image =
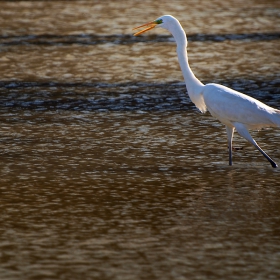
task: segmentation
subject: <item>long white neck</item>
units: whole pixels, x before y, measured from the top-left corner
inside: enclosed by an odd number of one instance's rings
[[[182,72],[188,92],[190,95],[194,94],[198,91],[200,91],[200,89],[203,85],[195,76],[190,67],[188,61],[187,49],[187,45],[184,46],[180,45],[177,42],[177,51],[178,59]]]
[[[188,62],[187,49],[187,40],[186,35],[182,27],[178,21],[174,24],[169,28],[168,28],[171,33],[175,39],[177,46],[177,51],[178,59],[183,75],[188,93],[192,101],[202,112],[206,112],[206,106],[202,94],[203,87],[204,85],[196,78],[191,69]]]
[[[171,30],[170,31],[174,37],[177,44],[177,50],[178,60],[183,74],[187,89],[189,94],[195,94],[196,92],[203,84],[196,78],[191,69],[188,62],[187,47],[187,38],[185,33],[182,27],[178,21],[178,24],[172,26]]]

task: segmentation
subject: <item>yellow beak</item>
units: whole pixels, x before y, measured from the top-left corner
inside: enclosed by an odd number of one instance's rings
[[[154,28],[154,27],[158,24],[154,22],[151,22],[144,24],[140,26],[133,28],[133,30],[143,27],[147,27],[146,28],[142,30],[135,33],[134,36],[137,36]]]

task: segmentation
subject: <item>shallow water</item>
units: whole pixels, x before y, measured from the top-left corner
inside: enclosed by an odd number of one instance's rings
[[[199,113],[187,96],[177,60],[174,41],[165,31],[158,29],[140,37],[133,37],[131,28],[168,13],[177,17],[186,30],[189,42],[188,51],[192,69],[202,82],[218,82],[248,94],[280,110],[279,45],[280,7],[277,1],[218,1],[178,1],[172,2],[124,1],[35,1],[1,1],[0,6],[0,121],[0,158],[0,273],[1,279],[280,279],[280,196],[279,169],[273,169],[257,150],[236,134],[234,140],[234,165],[229,168],[225,127],[208,114]],[[279,128],[251,132],[259,145],[280,165]]]

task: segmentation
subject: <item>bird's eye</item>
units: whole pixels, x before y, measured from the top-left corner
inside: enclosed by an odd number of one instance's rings
[[[164,22],[163,21],[162,19],[159,19],[155,21],[156,24],[160,24]]]

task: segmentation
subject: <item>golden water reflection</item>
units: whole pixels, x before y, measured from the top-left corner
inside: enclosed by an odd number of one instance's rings
[[[277,1],[192,1],[154,2],[144,1],[1,1],[0,8],[0,118],[1,122],[0,133],[0,279],[278,279],[280,274],[280,232],[279,219],[280,213],[279,170],[271,167],[257,150],[236,134],[234,140],[233,166],[229,168],[225,127],[207,114],[201,115],[187,97],[177,59],[174,41],[165,31],[155,30],[149,36],[133,38],[131,28],[164,14],[172,14],[180,19],[189,36],[189,59],[195,74],[204,82],[219,82],[257,98],[279,110],[279,5]],[[251,133],[264,150],[280,165],[279,141],[280,133],[276,128]]]

